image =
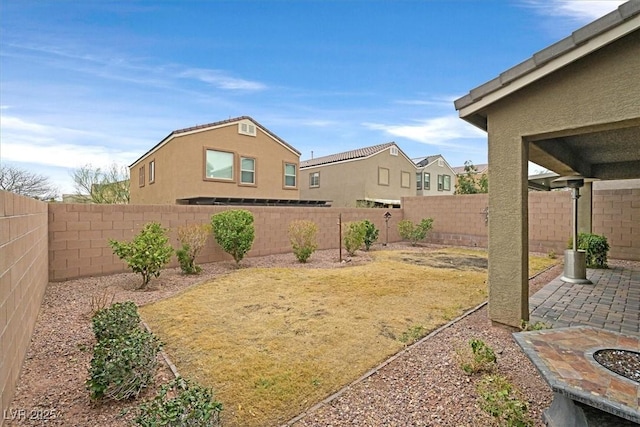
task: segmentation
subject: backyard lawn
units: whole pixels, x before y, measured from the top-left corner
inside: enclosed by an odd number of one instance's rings
[[[224,426],[253,426],[276,425],[285,422],[350,382],[415,340],[487,299],[486,251],[448,249],[431,252],[399,251],[374,251],[372,263],[332,269],[247,268],[191,288],[181,294],[140,308],[141,316],[164,343],[164,348],[182,376],[193,379],[215,389],[216,397],[224,404],[223,421]],[[541,257],[530,257],[530,275],[547,268],[557,261]]]

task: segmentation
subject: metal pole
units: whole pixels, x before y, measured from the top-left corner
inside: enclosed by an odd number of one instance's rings
[[[339,229],[339,261],[341,264],[342,260],[342,225],[341,212],[339,215],[339,223],[338,221]]]
[[[579,193],[579,188],[573,188],[572,194],[573,206],[573,250],[577,252],[578,246],[578,200],[580,196]]]

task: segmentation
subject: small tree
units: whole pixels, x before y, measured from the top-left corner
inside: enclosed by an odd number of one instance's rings
[[[357,250],[363,246],[365,237],[366,231],[365,227],[362,221],[346,222],[343,227],[345,229],[343,237],[343,243],[347,252],[350,256],[354,256]]]
[[[120,259],[124,260],[134,273],[140,273],[142,276],[142,284],[139,288],[145,288],[152,277],[159,277],[162,268],[169,262],[174,249],[169,245],[166,233],[166,229],[162,228],[160,224],[155,222],[151,222],[146,224],[140,233],[130,242],[121,242],[113,240],[109,240],[109,244],[114,252]]]
[[[27,170],[12,166],[0,165],[0,189],[40,200],[53,200],[57,195],[58,191],[56,187],[52,185],[48,177],[35,173],[30,172]]]
[[[464,174],[458,174],[455,194],[467,194],[488,193],[488,179],[486,174],[478,175],[477,169],[471,161],[466,161],[464,165]]]
[[[238,265],[245,255],[251,248],[255,237],[254,220],[252,213],[246,210],[239,209],[237,210],[230,210],[214,214],[211,218],[214,236],[216,241],[223,249],[223,250],[231,255]]]
[[[89,203],[102,204],[128,204],[130,197],[130,186],[129,171],[127,167],[119,166],[114,163],[109,168],[105,169],[88,164],[73,171],[71,175],[76,193],[77,200]]]
[[[428,233],[431,229],[433,224],[433,218],[426,218],[422,219],[420,223],[416,225],[412,221],[408,220],[403,220],[398,223],[398,230],[401,237],[406,240],[410,241],[412,246],[416,246],[418,241],[425,239]]]
[[[201,271],[201,267],[195,264],[195,259],[204,246],[211,232],[211,224],[189,224],[178,228],[178,238],[182,246],[176,252],[181,269],[185,274],[196,274]]]
[[[379,233],[379,229],[377,229],[373,223],[368,220],[362,221],[365,233],[363,242],[366,250],[368,251],[373,243],[377,241]]]
[[[316,238],[318,228],[315,222],[308,220],[297,220],[291,222],[289,225],[289,236],[294,254],[300,263],[305,263],[312,254],[316,250],[318,246]]]

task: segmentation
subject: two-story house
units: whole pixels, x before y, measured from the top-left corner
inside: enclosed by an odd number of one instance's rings
[[[300,152],[250,117],[245,116],[173,131],[166,137],[129,166],[131,179],[130,194],[130,204],[252,204],[290,202],[300,199],[298,176]]]
[[[394,142],[390,142],[322,157],[301,161],[300,166],[301,183],[300,188],[300,197],[304,200],[330,200],[332,206],[343,207],[363,207],[367,206],[400,207],[402,196],[415,196],[416,190],[414,178],[416,171],[416,166]]]
[[[415,174],[416,188],[416,194],[419,196],[449,195],[455,194],[455,179],[456,175],[454,171],[447,162],[442,155],[434,155],[430,156],[411,159],[416,165],[417,170]]]

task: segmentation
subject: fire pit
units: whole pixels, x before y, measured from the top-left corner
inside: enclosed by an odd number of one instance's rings
[[[640,356],[640,337],[623,334],[592,327],[581,326],[526,332],[514,333],[515,339],[553,390],[554,398],[551,407],[544,411],[543,417],[548,426],[630,426],[640,424],[640,383],[637,378],[628,378],[626,374],[631,376],[640,375],[636,370],[636,355]],[[617,365],[622,374],[613,369]]]

